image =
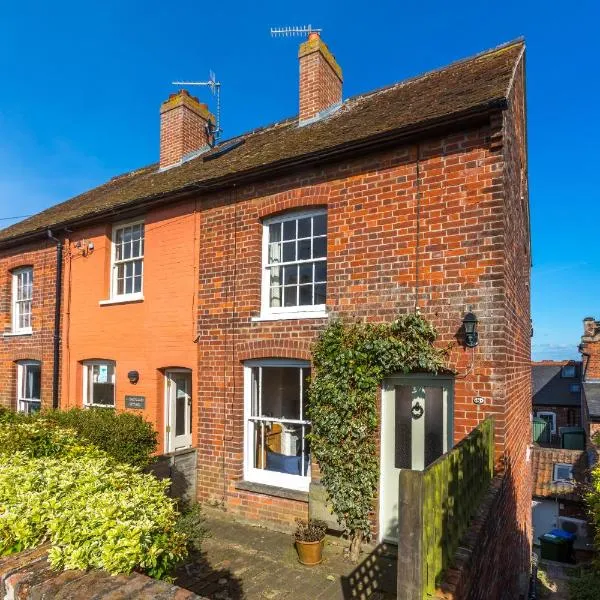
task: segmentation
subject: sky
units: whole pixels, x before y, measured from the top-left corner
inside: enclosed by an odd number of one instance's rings
[[[597,107],[600,90],[600,50],[597,43],[600,3],[588,0],[571,3],[521,1],[381,1],[227,2],[105,0],[101,1],[2,2],[0,27],[0,228],[15,221],[6,218],[35,213],[122,173],[158,160],[159,104],[177,89],[170,83],[175,80],[206,80],[211,68],[222,83],[222,123],[225,138],[297,114],[297,38],[270,38],[269,27],[311,24],[324,30],[322,35],[344,71],[344,97],[356,95],[431,70],[524,35],[527,46],[528,145],[533,263],[532,275],[533,359],[576,358],[584,316],[600,317],[600,248],[595,230],[596,207],[600,204],[600,187],[596,182],[599,131]],[[203,101],[213,102],[207,89],[195,89]]]

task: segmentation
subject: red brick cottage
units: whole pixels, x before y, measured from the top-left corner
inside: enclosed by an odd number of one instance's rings
[[[282,527],[307,514],[309,485],[314,472],[305,435],[310,428],[304,409],[306,377],[310,374],[312,344],[329,319],[340,317],[388,321],[400,313],[418,310],[438,328],[440,346],[451,346],[450,361],[456,377],[395,378],[398,394],[382,385],[381,482],[372,528],[377,539],[393,540],[398,479],[396,461],[419,469],[466,435],[484,416],[495,416],[497,467],[504,471],[502,535],[486,567],[510,583],[529,567],[531,486],[528,459],[531,395],[530,344],[530,253],[527,175],[524,43],[515,42],[390,87],[343,101],[341,68],[316,33],[300,46],[300,115],[214,146],[212,115],[184,91],[162,104],[160,163],[124,175],[0,232],[1,318],[5,334],[0,340],[0,402],[25,409],[37,400],[50,406],[53,365],[59,362],[61,406],[88,404],[140,410],[158,426],[164,451],[192,445],[198,448],[198,498],[221,504],[248,519]],[[54,352],[56,253],[49,231],[61,240],[60,344]],[[466,349],[461,324],[468,311],[478,318],[479,346]],[[420,431],[411,429],[410,406],[418,400],[426,408]],[[407,439],[396,439],[395,423],[408,423]]]

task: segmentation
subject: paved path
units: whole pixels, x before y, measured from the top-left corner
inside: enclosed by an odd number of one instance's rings
[[[339,600],[343,599],[386,600],[396,597],[381,590],[395,590],[396,561],[388,554],[389,550],[380,546],[369,554],[362,554],[360,563],[356,565],[348,562],[343,555],[343,545],[333,537],[325,546],[323,563],[315,567],[304,567],[298,561],[291,535],[278,533],[262,528],[237,523],[226,513],[207,509],[207,527],[211,533],[210,537],[203,543],[203,554],[187,564],[179,570],[176,584],[212,600],[278,600],[286,598],[297,600]]]

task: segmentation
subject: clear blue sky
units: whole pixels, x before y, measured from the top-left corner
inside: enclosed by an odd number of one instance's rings
[[[597,183],[599,130],[597,108],[600,91],[599,4],[588,0],[570,3],[512,1],[434,2],[381,1],[229,2],[105,0],[101,1],[4,2],[0,19],[0,218],[32,213],[100,183],[117,174],[156,161],[158,153],[158,106],[174,89],[169,83],[175,79],[205,79],[212,68],[223,83],[222,104],[226,137],[295,114],[297,107],[297,39],[270,39],[269,26],[308,24],[324,28],[323,36],[344,70],[344,97],[351,96],[430,70],[522,35],[526,37],[531,208],[534,261],[533,278],[534,358],[576,357],[583,316],[600,316],[600,251],[595,228],[600,189]]]

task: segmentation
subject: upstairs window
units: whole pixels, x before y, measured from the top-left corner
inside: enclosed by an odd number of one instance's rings
[[[553,435],[557,433],[556,426],[556,415],[554,412],[546,411],[539,411],[536,416],[546,421],[550,427],[550,431]]]
[[[144,225],[141,221],[140,222],[117,226],[113,229],[112,258],[112,269],[111,298],[116,299],[136,299],[142,297],[143,283],[144,233]]]
[[[566,365],[562,367],[561,372],[561,377],[566,378],[574,378],[576,375],[576,370],[575,365]]]
[[[561,463],[555,463],[553,469],[553,481],[569,481],[573,480],[573,468],[571,464]]]
[[[327,273],[327,217],[325,209],[307,212],[290,214],[270,219],[264,222],[263,245],[263,292],[262,311],[263,315],[296,315],[305,312],[324,312],[326,303]]]
[[[32,308],[33,286],[33,267],[25,267],[13,271],[12,278],[12,329],[14,333],[30,333],[32,330]]]
[[[41,364],[37,361],[20,361],[17,365],[17,411],[29,414],[40,411],[41,405]]]
[[[115,364],[110,361],[99,361],[87,361],[83,363],[83,401],[85,406],[94,406],[115,408]]]

